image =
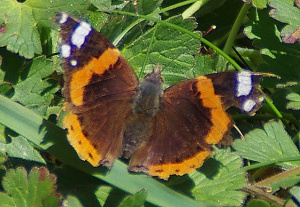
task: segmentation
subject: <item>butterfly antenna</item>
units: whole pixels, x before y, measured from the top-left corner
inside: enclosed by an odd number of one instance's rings
[[[211,25],[211,27],[205,31],[202,35],[203,37],[210,33],[211,31],[216,29],[218,27],[215,25]]]

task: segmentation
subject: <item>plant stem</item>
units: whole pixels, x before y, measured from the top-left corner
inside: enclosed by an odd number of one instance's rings
[[[233,45],[236,38],[238,32],[242,24],[244,19],[248,12],[249,7],[250,9],[250,4],[246,4],[246,2],[242,7],[234,23],[230,32],[227,40],[224,47],[223,51],[227,54],[229,55],[232,50]]]

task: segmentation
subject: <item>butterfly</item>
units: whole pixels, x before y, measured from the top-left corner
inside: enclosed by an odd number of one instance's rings
[[[82,160],[86,160],[94,167],[101,165],[111,168],[115,160],[121,156],[129,159],[128,170],[134,172],[141,172],[167,180],[172,175],[184,175],[200,167],[206,159],[212,152],[212,145],[219,143],[232,127],[233,122],[225,110],[232,106],[238,107],[245,113],[252,114],[256,112],[264,99],[264,94],[258,90],[259,82],[263,75],[245,70],[238,72],[225,72],[196,77],[178,83],[163,90],[162,85],[161,66],[157,65],[140,83],[133,70],[117,48],[87,22],[73,18],[66,13],[62,12],[57,15],[57,22],[60,27],[60,51],[65,80],[63,92],[65,99],[65,108],[68,112],[63,121],[64,126],[68,131],[68,140]]]

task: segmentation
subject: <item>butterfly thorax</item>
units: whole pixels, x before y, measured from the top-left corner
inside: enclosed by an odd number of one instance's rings
[[[157,65],[152,72],[146,75],[144,79],[140,84],[137,90],[136,96],[135,96],[133,105],[134,113],[138,114],[142,114],[148,117],[153,117],[156,113],[159,108],[160,100],[162,96],[163,92],[162,87],[163,80],[160,74],[160,69],[156,69]]]
[[[159,109],[160,107],[160,101],[162,97],[163,93],[162,84],[163,80],[160,74],[161,70],[160,66],[156,66],[151,73],[147,74],[144,79],[137,88],[136,94],[133,100],[133,113],[131,117],[127,120],[126,127],[124,135],[123,144],[123,157],[129,158],[137,147],[141,145],[143,141],[144,141],[151,135],[152,131],[152,126],[151,121]]]

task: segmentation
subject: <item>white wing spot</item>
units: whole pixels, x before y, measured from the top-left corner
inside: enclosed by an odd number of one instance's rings
[[[238,80],[237,87],[237,97],[244,96],[246,96],[250,94],[252,87],[251,73],[248,71],[243,71],[238,73],[237,82]]]
[[[66,58],[70,56],[71,52],[71,46],[67,44],[63,44],[62,46],[61,44],[60,50],[61,56],[62,58]]]
[[[76,59],[72,59],[71,58],[70,63],[72,66],[76,66],[77,64],[77,60]]]
[[[256,104],[256,102],[250,99],[247,99],[243,104],[243,110],[247,113],[251,111],[254,107]]]
[[[78,49],[79,48],[80,48],[85,41],[86,36],[87,37],[91,30],[91,25],[85,22],[80,22],[78,26],[76,28],[72,35],[71,40],[72,44],[76,45]]]
[[[67,13],[61,13],[61,18],[59,20],[59,24],[64,24],[67,20],[69,16]]]

